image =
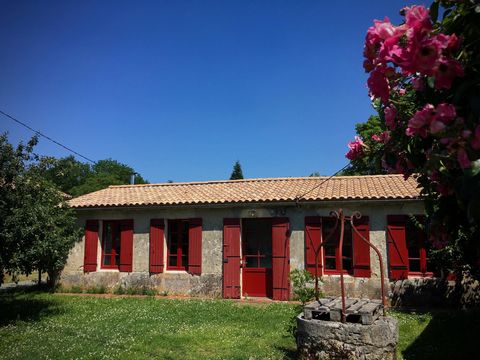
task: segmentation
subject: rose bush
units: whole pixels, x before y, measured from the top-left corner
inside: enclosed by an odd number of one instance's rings
[[[480,236],[480,15],[480,0],[440,1],[433,2],[429,9],[423,6],[411,6],[400,10],[405,22],[398,25],[392,24],[388,18],[374,21],[374,25],[367,30],[364,51],[364,69],[369,75],[367,83],[373,104],[381,120],[381,130],[371,137],[379,146],[366,146],[363,139],[358,138],[349,144],[350,150],[346,156],[353,162],[364,157],[381,157],[382,164],[386,172],[403,174],[405,178],[416,176],[426,200],[426,210],[429,221],[428,229],[433,246],[440,250],[437,255],[447,257],[452,263],[469,262],[478,265]]]

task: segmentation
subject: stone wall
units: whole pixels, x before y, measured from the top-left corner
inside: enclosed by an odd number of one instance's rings
[[[328,216],[331,211],[342,207],[347,215],[354,211],[360,211],[362,215],[369,216],[370,224],[370,241],[378,247],[383,254],[386,272],[387,257],[386,228],[386,219],[388,214],[417,214],[423,212],[423,203],[416,201],[384,201],[354,202],[350,201],[341,203],[325,202],[313,205],[277,204],[259,206],[254,204],[231,207],[222,206],[196,207],[180,207],[113,209],[92,209],[78,210],[78,224],[83,228],[87,219],[109,220],[122,219],[134,219],[133,264],[133,273],[120,273],[115,270],[101,270],[87,274],[83,274],[84,238],[80,240],[71,251],[67,264],[62,274],[61,281],[65,286],[77,285],[82,286],[102,285],[108,287],[114,287],[120,285],[147,284],[161,291],[178,294],[197,294],[219,296],[222,292],[223,218],[288,217],[290,222],[290,269],[304,269],[305,250],[304,241],[304,220],[306,216]],[[167,271],[162,274],[149,276],[149,226],[151,218],[177,219],[202,218],[202,276],[194,276],[178,271]],[[380,298],[380,268],[376,255],[372,250],[371,257],[372,277],[368,279],[345,276],[347,296]],[[339,293],[339,276],[324,276],[323,290],[326,295],[334,295]],[[101,246],[98,242],[98,262],[100,265]],[[102,226],[100,226],[100,239],[102,236]],[[166,223],[166,235],[168,230]],[[164,253],[166,254],[166,243]]]
[[[305,320],[301,313],[297,318],[297,346],[301,359],[322,359],[329,360],[334,359],[351,360],[358,359],[381,360],[392,360],[396,359],[396,351],[398,340],[398,325],[396,320],[390,317],[381,317],[370,325],[364,325],[356,323],[344,323],[331,321],[315,320]]]
[[[392,305],[398,307],[459,307],[464,308],[480,306],[480,282],[471,275],[469,271],[465,271],[457,276],[457,280],[451,281],[439,278],[416,278],[395,281],[390,284],[390,296]]]

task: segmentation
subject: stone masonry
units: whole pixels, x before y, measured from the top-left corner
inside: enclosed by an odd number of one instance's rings
[[[392,360],[396,359],[396,351],[398,340],[398,325],[396,320],[390,317],[381,317],[375,321],[372,325],[364,325],[356,323],[345,323],[311,319],[313,320],[306,320],[301,313],[297,318],[297,348],[302,359],[343,360],[352,360],[356,359],[367,360]]]
[[[133,256],[133,273],[122,273],[117,270],[107,270],[98,268],[96,272],[84,274],[83,270],[84,248],[84,237],[79,241],[71,251],[65,268],[61,277],[61,283],[66,286],[95,286],[102,285],[110,289],[118,285],[131,286],[151,286],[160,292],[164,291],[173,294],[222,296],[223,218],[288,217],[290,222],[290,269],[303,269],[305,260],[304,231],[306,216],[328,216],[331,210],[343,208],[346,214],[357,211],[370,218],[370,241],[379,247],[385,260],[385,273],[387,264],[386,221],[388,214],[414,214],[423,212],[423,205],[421,201],[360,201],[326,202],[297,206],[293,204],[246,204],[227,206],[205,206],[122,208],[90,209],[77,209],[79,227],[84,227],[87,219],[100,219],[100,230],[99,237],[102,238],[102,220],[133,219],[134,223]],[[202,275],[194,276],[182,271],[166,271],[161,274],[149,275],[149,226],[151,218],[175,219],[202,218]],[[371,256],[371,264],[372,274],[371,278],[356,278],[352,276],[345,276],[347,296],[379,298],[380,275],[377,257],[372,249]],[[339,276],[332,275],[323,277],[322,291],[326,295],[339,295]],[[98,263],[100,263],[101,249],[99,240],[98,249]],[[169,233],[166,227],[165,234]]]

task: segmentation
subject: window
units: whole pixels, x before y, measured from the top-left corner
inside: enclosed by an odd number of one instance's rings
[[[189,240],[189,220],[169,220],[168,225],[168,255],[167,270],[187,270],[188,266]]]
[[[322,238],[324,242],[323,251],[323,255],[325,267],[325,274],[340,273],[340,253],[339,249],[340,231],[340,223],[339,223],[335,232],[328,240],[327,238],[335,225],[335,221],[330,218],[322,218]],[[353,246],[351,225],[349,223],[345,223],[344,237],[342,251],[343,271],[349,273],[353,273]]]
[[[408,254],[408,271],[409,275],[417,275],[430,276],[433,274],[431,273],[427,255],[426,236],[425,231],[419,227],[409,218],[406,222],[406,242]],[[417,220],[421,220],[420,216]]]
[[[102,250],[102,254],[101,267],[105,269],[118,269],[120,264],[121,240],[121,221],[115,221],[104,221],[103,233]]]
[[[390,279],[406,279],[409,275],[414,276],[432,276],[433,273],[428,260],[428,246],[426,240],[426,234],[425,230],[421,228],[421,223],[425,221],[423,216],[416,216],[415,220],[409,216],[401,215],[397,216],[393,215],[388,217],[388,227],[387,232],[389,259]]]

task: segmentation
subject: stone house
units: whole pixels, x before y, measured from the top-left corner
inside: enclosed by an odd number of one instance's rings
[[[359,210],[362,217],[355,226],[365,238],[380,249],[384,259],[385,272],[390,280],[430,277],[425,248],[425,235],[410,223],[411,215],[422,215],[424,210],[416,181],[411,178],[406,181],[399,175],[336,177],[327,180],[321,177],[259,179],[114,186],[72,199],[68,203],[77,210],[79,224],[85,228],[85,234],[71,251],[60,281],[66,286],[148,286],[173,294],[222,296],[226,298],[255,297],[267,297],[280,300],[289,299],[291,292],[289,274],[292,269],[306,269],[314,273],[315,263],[314,248],[323,242],[332,227],[330,212],[342,208],[347,215]],[[358,239],[359,235],[346,225],[343,249],[343,265],[347,294],[352,296],[380,297],[380,267],[375,252]],[[339,294],[339,265],[338,236],[334,236],[328,243],[324,243],[319,258],[319,269],[323,279],[322,287],[325,294]]]

